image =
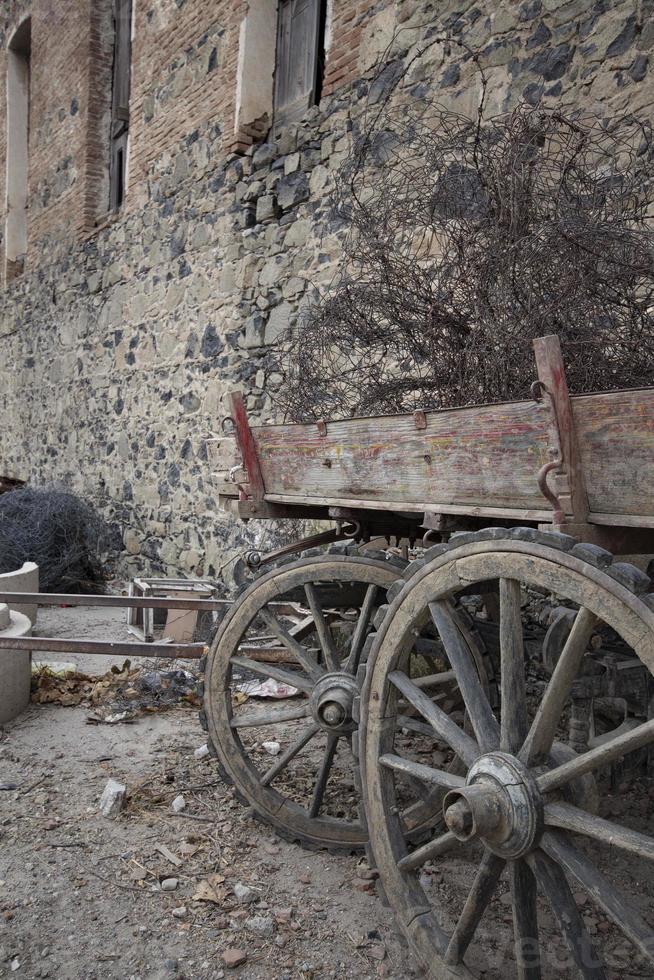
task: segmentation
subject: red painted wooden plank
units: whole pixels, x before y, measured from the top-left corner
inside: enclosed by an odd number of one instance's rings
[[[236,438],[248,476],[249,496],[256,501],[263,500],[265,489],[256,449],[241,391],[231,391],[229,395],[231,414],[235,429]]]
[[[570,398],[559,339],[557,335],[550,335],[533,341],[539,380],[544,384],[551,398],[555,414],[554,424],[558,429],[558,440],[562,463],[562,469],[567,475],[574,523],[583,523],[587,521],[589,510],[589,505],[585,487],[582,463],[579,453]]]

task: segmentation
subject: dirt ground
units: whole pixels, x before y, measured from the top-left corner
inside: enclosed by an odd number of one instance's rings
[[[263,980],[375,977],[406,978],[419,975],[394,927],[392,915],[371,891],[372,885],[357,857],[309,853],[280,840],[250,816],[218,778],[211,759],[196,759],[193,752],[206,741],[192,706],[141,715],[133,724],[89,725],[89,708],[36,704],[0,733],[0,784],[17,788],[0,790],[0,976],[60,980],[207,980],[230,976]],[[77,609],[40,610],[38,634],[128,639],[120,610]],[[128,785],[128,805],[116,820],[103,817],[97,805],[109,777]],[[76,662],[81,670],[102,674],[115,662],[106,657],[42,657]],[[221,955],[230,949],[247,955],[244,965],[228,968]],[[187,807],[177,815],[171,808],[172,800],[183,794]]]
[[[399,980],[423,975],[396,930],[391,911],[377,898],[372,874],[362,858],[307,852],[280,839],[253,818],[221,781],[211,759],[194,754],[206,743],[193,703],[138,712],[131,723],[101,724],[95,705],[36,704],[0,733],[0,977],[63,980],[215,980],[232,977],[248,980],[317,980],[382,977]],[[573,894],[589,933],[605,952],[608,980],[652,977],[651,968],[581,890]],[[503,960],[512,943],[510,896],[505,882],[486,912],[481,933],[486,951],[468,951],[474,974],[488,980],[514,975],[514,963]],[[588,845],[584,849],[622,893],[632,900],[649,926],[654,927],[654,881],[650,867],[639,858]],[[120,610],[76,609],[41,610],[37,633],[98,639],[129,639]],[[640,778],[613,788],[603,785],[600,815],[651,834],[654,780]],[[474,866],[455,850],[436,866],[426,868],[420,883],[454,922],[473,880]],[[549,907],[539,898],[539,922],[545,959],[543,978],[561,980],[575,976]],[[100,797],[109,778],[127,785],[127,806],[115,819],[101,816]],[[123,663],[108,657],[43,657],[39,659],[73,661],[81,672],[100,674]],[[183,795],[185,808],[177,814],[171,804]]]

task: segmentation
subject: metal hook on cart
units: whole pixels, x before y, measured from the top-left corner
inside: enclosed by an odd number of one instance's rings
[[[423,547],[428,547],[432,542],[439,543],[443,540],[443,534],[441,530],[437,529],[430,529],[425,532],[422,538]]]
[[[530,393],[534,401],[540,403],[543,399],[543,395],[546,394],[551,395],[547,386],[541,379],[535,379],[530,386]]]
[[[554,470],[560,469],[562,465],[562,460],[558,457],[543,465],[539,471],[537,477],[538,487],[544,497],[549,501],[552,506],[553,512],[553,523],[560,524],[564,522],[564,515],[561,503],[558,497],[548,483],[548,474]]]
[[[357,539],[361,534],[361,523],[358,521],[349,521],[339,527],[344,537]]]

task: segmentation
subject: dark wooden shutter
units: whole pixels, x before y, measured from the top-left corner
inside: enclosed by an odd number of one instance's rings
[[[115,29],[112,104],[110,181],[111,187],[111,208],[115,210],[121,206],[124,200],[129,124],[129,114],[131,67],[132,0],[114,0],[114,17]]]
[[[322,0],[279,0],[277,51],[275,78],[275,122],[285,121],[301,115],[307,108],[315,103],[319,68]]]

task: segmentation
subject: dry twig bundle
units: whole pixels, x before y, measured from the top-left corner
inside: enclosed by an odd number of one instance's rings
[[[571,390],[579,392],[654,384],[653,237],[650,225],[654,156],[649,130],[634,119],[602,121],[570,117],[559,111],[523,106],[503,117],[469,119],[418,100],[379,112],[357,141],[338,182],[335,215],[349,226],[340,274],[325,295],[316,299],[281,349],[286,378],[280,402],[288,417],[295,420],[409,411],[417,407],[445,407],[526,397],[534,374],[531,339],[556,332],[561,337]]]
[[[39,566],[40,589],[44,592],[93,592],[101,589],[106,577],[100,561],[100,554],[110,544],[110,530],[92,508],[73,494],[62,490],[25,488],[13,491],[0,496],[0,573],[19,569],[25,561],[35,561]]]

